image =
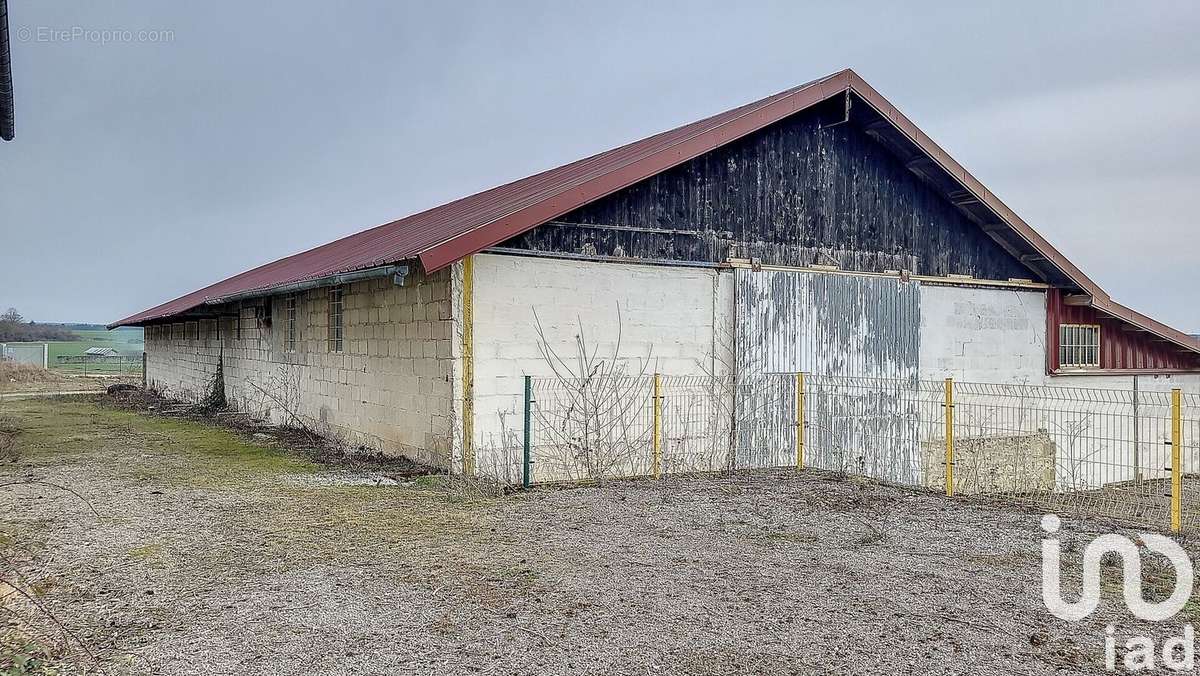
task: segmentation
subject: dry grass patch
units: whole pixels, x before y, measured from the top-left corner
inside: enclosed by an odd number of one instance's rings
[[[0,361],[0,383],[25,383],[48,382],[66,381],[69,380],[46,369],[37,366],[6,361]]]

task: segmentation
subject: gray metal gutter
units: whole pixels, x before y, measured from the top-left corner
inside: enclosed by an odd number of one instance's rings
[[[408,265],[385,265],[352,272],[335,274],[276,286],[205,299],[204,305],[218,305],[240,300],[292,293],[323,287],[341,285],[363,280],[389,276],[396,277],[400,286],[410,270]]]

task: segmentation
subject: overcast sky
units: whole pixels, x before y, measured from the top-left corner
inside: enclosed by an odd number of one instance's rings
[[[1200,2],[1004,2],[989,10],[974,3],[589,3],[213,2],[9,0],[16,103],[16,141],[0,144],[0,302],[40,321],[110,322],[275,258],[750,101],[846,67],[854,68],[1116,299],[1186,331],[1200,332],[1200,246],[1194,202],[1200,180]]]

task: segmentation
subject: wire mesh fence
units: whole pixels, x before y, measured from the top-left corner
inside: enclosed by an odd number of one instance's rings
[[[807,467],[951,494],[1000,498],[1052,511],[1078,511],[1158,528],[1200,526],[1200,395],[1167,391],[848,377],[787,373],[740,378],[649,376],[580,379],[532,378],[524,407],[528,432],[521,436],[528,465],[513,442],[502,481],[521,475],[534,482],[587,481],[754,468]]]

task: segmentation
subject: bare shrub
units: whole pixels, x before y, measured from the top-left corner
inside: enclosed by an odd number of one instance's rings
[[[72,629],[40,599],[39,586],[40,581],[30,579],[21,572],[20,564],[23,557],[28,556],[29,549],[28,544],[16,540],[8,542],[0,559],[0,589],[4,590],[0,598],[6,599],[4,609],[15,616],[16,622],[12,626],[43,624],[48,623],[61,637],[61,643],[68,648],[73,645],[79,648],[91,663],[92,670],[102,674],[107,673],[87,641]],[[0,660],[7,659],[15,664],[11,666],[0,661],[1,673],[57,673],[46,663],[52,651],[43,648],[32,641],[21,641],[22,645],[10,646],[0,645]],[[41,480],[22,480],[0,483],[0,490],[31,486],[43,486],[66,492],[78,499],[97,518],[101,515],[90,502],[76,491],[61,485]],[[22,658],[23,671],[15,670],[17,658]]]
[[[254,395],[245,403],[255,407],[254,412],[267,416],[284,428],[294,430],[324,443],[329,451],[336,451],[346,457],[379,455],[378,440],[353,441],[345,430],[320,419],[305,415],[301,410],[302,372],[298,365],[286,364],[280,366],[263,381],[246,380],[245,385]]]
[[[227,401],[225,391],[225,387],[223,363],[223,352],[218,358],[215,372],[208,385],[207,392],[201,402],[201,407],[208,410],[215,410],[227,408]]]
[[[253,403],[257,408],[257,412],[269,415],[277,410],[281,416],[280,424],[285,427],[289,427],[316,434],[309,420],[300,414],[301,388],[301,370],[293,365],[286,364],[281,366],[260,382],[250,379],[245,380],[245,384],[253,393]]]
[[[554,377],[538,395],[543,400],[534,409],[542,439],[538,461],[553,475],[572,480],[597,480],[645,472],[651,431],[646,415],[652,382],[647,376],[652,357],[652,350],[644,357],[623,357],[622,352],[622,321],[619,304],[617,310],[617,337],[611,351],[601,355],[598,346],[590,344],[580,321],[573,343],[573,354],[562,355],[554,348],[536,312],[534,314],[539,350]]]
[[[863,494],[857,503],[860,510],[851,513],[854,520],[864,527],[864,531],[857,542],[861,545],[868,545],[886,541],[894,526],[892,515],[892,500],[881,492],[879,483],[868,478],[859,476],[851,478]]]

